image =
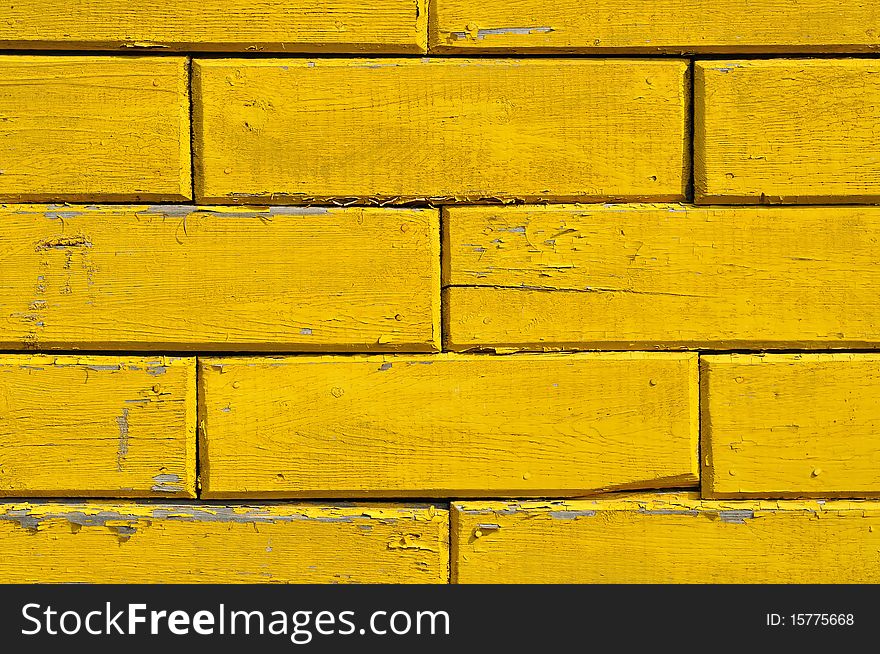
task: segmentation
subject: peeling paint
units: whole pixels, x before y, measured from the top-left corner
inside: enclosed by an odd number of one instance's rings
[[[750,509],[731,509],[729,510],[723,510],[718,513],[720,519],[724,522],[734,524],[744,524],[746,520],[755,518],[755,512]]]
[[[82,212],[78,211],[60,211],[54,210],[45,212],[44,216],[49,219],[56,220],[63,220],[72,219],[82,214]]]
[[[122,370],[122,364],[87,364],[85,367],[89,370],[97,372],[117,372]],[[71,364],[74,365],[79,365],[77,364]]]
[[[391,550],[410,550],[436,552],[438,548],[421,540],[421,534],[404,533],[406,534],[400,534],[394,537],[387,542],[387,548]]]
[[[489,36],[527,36],[535,34],[549,34],[555,32],[554,28],[549,26],[529,27],[516,27],[486,28],[470,29],[470,25],[468,31],[453,31],[449,33],[451,37],[458,40],[471,39],[482,40]]]
[[[695,509],[655,509],[639,508],[638,513],[646,515],[659,516],[664,515],[679,515],[695,517],[699,515],[699,511]]]
[[[164,473],[153,476],[152,479],[154,484],[151,488],[152,491],[157,492],[162,492],[173,493],[182,492],[183,488],[181,482],[181,478],[179,475],[171,473]]]
[[[123,462],[127,455],[129,450],[129,408],[123,408],[122,413],[116,418],[119,434],[119,439],[117,455],[117,470],[122,471]]]
[[[572,520],[584,517],[592,517],[596,515],[596,511],[592,510],[563,510],[561,511],[553,511],[549,512],[550,518],[565,520]]]
[[[177,218],[182,218],[188,216],[196,211],[202,211],[204,209],[190,205],[152,205],[144,209],[142,213]]]
[[[182,218],[198,214],[211,214],[222,217],[227,216],[233,218],[261,218],[281,216],[317,216],[330,214],[331,209],[327,207],[289,206],[233,206],[229,207],[217,206],[169,205],[152,205],[139,212],[150,215],[165,216],[171,218]]]
[[[745,67],[741,64],[734,63],[730,63],[722,66],[711,66],[710,69],[711,70],[723,73],[728,73],[736,69]]]
[[[0,520],[14,521],[24,528],[35,529],[48,520],[63,520],[82,527],[106,527],[115,522],[136,523],[153,519],[192,522],[248,524],[268,524],[303,521],[312,521],[331,524],[338,523],[359,523],[363,520],[377,521],[387,525],[393,525],[406,518],[422,521],[432,521],[440,517],[420,514],[424,509],[413,507],[407,511],[368,509],[349,514],[333,514],[332,510],[302,507],[302,511],[280,513],[270,505],[264,507],[178,504],[136,504],[131,506],[138,509],[138,513],[125,513],[120,511],[99,509],[89,512],[72,502],[70,510],[61,510],[63,504],[32,501],[27,508],[11,508],[0,514]],[[402,549],[429,549],[418,541],[422,535],[407,533],[394,536]],[[58,510],[43,512],[38,509],[43,504],[54,504]],[[158,475],[166,479],[177,478],[177,475]]]
[[[38,252],[55,249],[56,250],[63,250],[71,248],[89,248],[94,247],[92,243],[85,235],[76,235],[72,236],[57,236],[40,240],[35,246],[35,251]]]
[[[136,515],[101,510],[88,514],[82,511],[73,510],[68,512],[60,513],[34,514],[30,509],[12,509],[0,514],[0,520],[4,520],[17,522],[23,528],[36,531],[46,521],[62,519],[71,524],[81,527],[109,527],[109,523],[120,522],[138,523],[143,518]]]

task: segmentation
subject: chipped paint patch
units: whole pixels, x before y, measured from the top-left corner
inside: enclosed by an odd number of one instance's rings
[[[182,491],[181,479],[179,475],[171,473],[156,474],[152,479],[155,484],[151,487],[151,491],[158,492],[177,493]]]
[[[49,219],[56,220],[63,220],[72,219],[80,215],[83,212],[77,211],[72,211],[70,210],[66,211],[52,210],[44,213],[44,216]]]
[[[429,544],[423,541],[421,534],[404,533],[392,537],[387,543],[387,548],[391,550],[409,550],[433,552],[437,552],[437,546]]]
[[[658,516],[675,515],[681,515],[695,517],[699,515],[699,511],[695,509],[655,509],[639,508],[638,513],[646,515]]]
[[[94,247],[92,243],[85,235],[75,235],[71,236],[58,236],[40,240],[35,246],[35,251],[39,252],[53,249],[58,250],[62,250],[70,248],[81,248],[79,247],[89,248]]]
[[[123,462],[127,455],[129,450],[129,408],[123,408],[122,413],[116,418],[119,434],[119,439],[117,455],[117,470],[122,471]]]
[[[190,215],[196,211],[202,211],[201,208],[190,205],[154,205],[146,207],[140,213],[178,218],[182,218]]]
[[[536,34],[550,34],[554,32],[554,28],[548,26],[526,27],[479,28],[472,30],[469,25],[468,31],[454,31],[450,32],[450,36],[454,39],[459,40],[469,39],[480,40],[493,36],[528,36]]]
[[[561,511],[553,511],[549,512],[550,517],[554,519],[569,520],[574,520],[583,517],[593,517],[597,514],[595,510],[563,510]]]
[[[132,514],[125,514],[110,510],[99,510],[93,513],[87,513],[83,511],[73,510],[64,512],[40,513],[34,513],[29,508],[8,510],[0,515],[0,520],[7,520],[16,522],[23,528],[37,531],[44,522],[55,520],[64,520],[71,524],[81,527],[109,527],[110,523],[121,522],[138,523],[143,517]]]
[[[220,216],[228,216],[232,218],[261,218],[281,216],[319,216],[329,214],[332,209],[327,207],[271,206],[210,206],[176,205],[152,205],[138,212],[144,214],[180,218],[202,214],[210,214]]]
[[[741,64],[731,62],[724,65],[712,66],[706,66],[711,70],[723,73],[728,73],[736,69],[745,67]]]
[[[730,509],[728,510],[723,510],[718,513],[719,518],[724,522],[734,524],[745,524],[746,520],[755,518],[755,512],[750,509]]]

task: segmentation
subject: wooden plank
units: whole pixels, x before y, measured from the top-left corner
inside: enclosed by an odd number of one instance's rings
[[[880,495],[880,443],[876,440],[880,425],[880,409],[876,400],[880,392],[880,355],[847,353],[825,354],[716,355],[703,358],[701,365],[702,413],[703,493],[709,497],[867,497]]]
[[[431,351],[439,348],[439,215],[432,209],[290,209],[169,206],[16,206],[0,207],[3,238],[0,248],[5,273],[0,278],[0,348],[45,348],[216,350]]]
[[[877,207],[697,207],[676,205],[610,205],[602,206],[510,207],[466,207],[445,209],[444,224],[445,346],[456,351],[485,348],[555,349],[756,348],[875,348],[880,346],[880,212]]]
[[[880,63],[875,59],[789,59],[696,62],[695,67],[695,101],[694,172],[697,203],[829,203],[880,202],[880,164],[875,153],[880,147],[880,136],[876,129],[876,106],[880,101]]]
[[[880,7],[874,2],[848,3],[844,12],[840,4],[831,0],[755,0],[745,3],[740,0],[660,0],[644,3],[621,0],[597,0],[587,3],[576,0],[549,2],[541,0],[431,0],[430,43],[432,52],[535,53],[582,52],[593,53],[766,53],[787,52],[811,53],[875,52],[880,45],[880,31],[872,28],[880,22]]]
[[[868,501],[702,501],[694,494],[669,493],[615,496],[583,501],[463,502],[452,505],[453,583],[880,583],[880,503]]]
[[[200,202],[286,204],[448,202],[627,198],[682,199],[686,189],[689,151],[685,126],[689,100],[688,64],[682,60],[484,59],[335,59],[195,60],[193,68],[196,193]]]
[[[434,583],[448,582],[448,511],[431,507],[349,505],[344,507],[297,504],[258,506],[249,505],[153,504],[95,502],[86,504],[40,504],[16,503],[0,505],[0,583]]]
[[[4,56],[0,58],[0,135],[4,152],[0,167],[0,201],[20,202],[69,201],[176,201],[192,199],[187,59],[180,57],[33,56]]]
[[[0,29],[0,45],[5,48],[74,49],[159,49],[167,51],[221,51],[320,52],[348,53],[365,52],[415,53],[425,52],[427,36],[427,0],[203,0],[197,3],[183,3],[175,0],[78,0],[74,3],[57,0],[21,0],[4,8]]]
[[[60,497],[83,496],[141,497],[196,497],[196,367],[194,358],[19,355],[4,354],[0,356],[0,496]]]
[[[407,497],[576,495],[592,489],[694,486],[698,482],[697,441],[697,370],[695,354],[614,353],[504,357],[447,355],[370,357],[212,358],[200,359],[200,449],[203,497]]]

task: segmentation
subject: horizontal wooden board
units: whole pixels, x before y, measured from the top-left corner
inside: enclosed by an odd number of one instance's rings
[[[880,495],[880,403],[880,356],[873,354],[839,354],[715,355],[701,359],[702,416],[703,494],[710,497],[861,497]]]
[[[196,497],[196,363],[194,358],[19,355],[4,354],[0,356],[0,496],[59,497],[103,496],[124,497]]]
[[[200,359],[200,462],[204,497],[406,497],[578,495],[590,489],[694,486],[698,482],[697,442],[698,424],[696,355],[615,353],[502,357],[448,355],[368,357],[212,358]]]
[[[880,7],[873,2],[848,3],[843,11],[841,4],[832,0],[753,0],[749,2],[738,0],[655,0],[649,3],[620,0],[597,0],[587,3],[576,0],[481,0],[432,0],[430,44],[433,52],[509,52],[532,53],[572,52],[609,53],[678,53],[873,52],[880,48],[880,32],[875,27],[880,21]]]
[[[74,3],[57,0],[17,0],[14,5],[5,7],[0,25],[0,46],[5,48],[163,50],[182,51],[361,52],[425,52],[427,37],[426,0],[205,0],[189,3],[172,0],[78,0]]]
[[[880,347],[880,207],[699,207],[674,205],[608,205],[604,206],[466,207],[444,209],[444,263],[446,346],[454,350],[489,348],[556,349],[753,348],[829,348]]]
[[[431,351],[439,347],[439,216],[435,210],[360,208],[250,208],[170,206],[15,206],[0,207],[2,277],[0,281],[0,348],[43,348],[218,350]]]
[[[689,101],[688,64],[682,60],[484,59],[332,59],[195,60],[193,64],[194,126],[196,193],[201,202],[251,202],[281,204],[442,202],[635,198],[683,199],[687,182],[689,149],[685,127]]]
[[[85,504],[55,504],[13,503],[0,505],[0,583],[405,583],[446,583],[448,579],[448,510],[425,507],[347,505],[343,507],[296,504],[256,506],[207,504],[151,504],[98,502]]]
[[[180,57],[36,56],[7,56],[0,56],[0,142],[4,143],[0,165],[0,201],[20,202],[69,201],[178,201],[191,199],[190,132],[187,59]]]
[[[875,155],[880,146],[876,106],[880,101],[880,60],[852,59],[787,59],[696,62],[695,67],[695,105],[694,170],[697,203],[829,203],[880,202],[880,159]]]
[[[700,501],[695,494],[670,493],[621,496],[579,501],[503,502],[461,502],[452,506],[452,537],[453,583],[880,583],[880,503],[868,501]]]

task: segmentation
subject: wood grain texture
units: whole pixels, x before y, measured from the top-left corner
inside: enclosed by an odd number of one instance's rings
[[[4,354],[0,356],[0,496],[61,497],[101,496],[124,497],[196,497],[196,364],[193,358],[155,357],[90,357]]]
[[[542,53],[567,52],[613,53],[676,53],[875,52],[880,46],[880,32],[875,28],[880,20],[880,8],[872,1],[847,3],[845,12],[834,0],[755,0],[745,3],[740,0],[654,0],[649,3],[620,0],[597,0],[587,3],[576,0],[481,0],[431,0],[431,52],[495,52]]]
[[[710,497],[864,497],[880,495],[880,406],[876,400],[880,394],[880,355],[838,354],[719,355],[704,357],[701,362],[702,414],[703,495]]]
[[[695,494],[671,493],[615,496],[583,501],[499,502],[463,502],[452,505],[452,531],[453,583],[879,583],[880,579],[880,503],[867,501],[700,501]]]
[[[694,170],[697,203],[847,203],[880,201],[880,133],[876,130],[880,97],[880,62],[874,59],[780,59],[772,60],[711,61],[695,63],[695,103]]]
[[[0,58],[0,179],[0,201],[22,202],[67,201],[178,201],[191,199],[190,129],[187,61],[184,57],[7,56]]]
[[[297,504],[255,506],[251,505],[96,503],[81,504],[46,504],[16,503],[0,505],[0,583],[446,583],[448,579],[448,511],[429,507],[351,505],[343,507]]]
[[[871,207],[700,207],[675,205],[607,205],[603,206],[459,207],[444,209],[445,347],[456,351],[485,348],[553,349],[756,348],[831,348],[880,347],[880,208]]]
[[[690,487],[698,482],[697,441],[698,424],[696,355],[624,353],[506,357],[448,355],[369,357],[212,358],[200,359],[200,461],[204,497],[406,497],[577,495],[598,488]]]
[[[682,60],[334,59],[195,60],[193,64],[194,126],[196,193],[201,202],[250,202],[282,204],[443,202],[636,198],[675,200],[684,198],[689,156],[685,126],[689,103],[688,64]]]
[[[425,209],[252,208],[171,206],[12,206],[0,207],[0,258],[5,272],[0,278],[0,347],[11,349],[73,348],[131,350],[216,350],[431,351],[439,348],[439,212]]]
[[[78,0],[74,3],[57,0],[21,0],[3,9],[0,25],[0,46],[5,48],[162,50],[167,51],[230,51],[313,52],[384,52],[417,53],[426,51],[427,23],[426,0],[202,0],[196,4],[172,0]]]

